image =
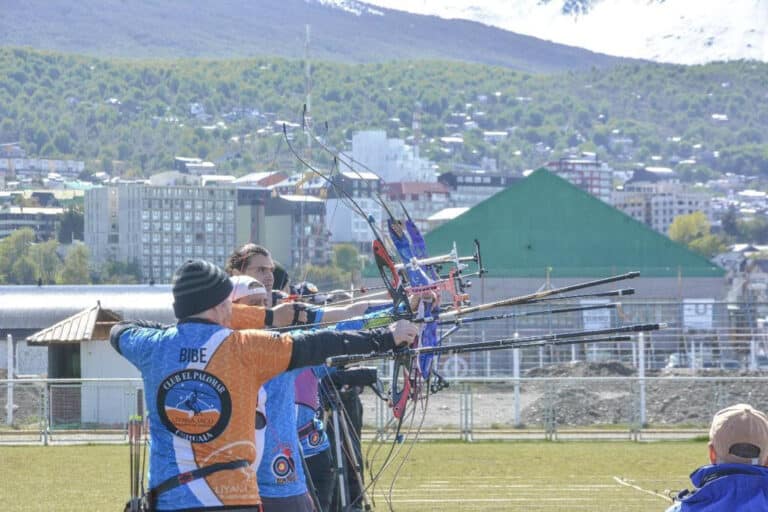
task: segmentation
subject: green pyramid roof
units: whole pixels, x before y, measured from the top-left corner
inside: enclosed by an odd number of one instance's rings
[[[425,236],[430,255],[447,252],[455,241],[461,255],[471,254],[473,238],[481,242],[483,260],[490,277],[545,277],[547,268],[551,268],[553,277],[597,277],[637,270],[644,277],[722,277],[725,271],[700,255],[658,233],[647,226],[544,169],[539,169],[529,176],[477,205],[460,216],[442,225]]]

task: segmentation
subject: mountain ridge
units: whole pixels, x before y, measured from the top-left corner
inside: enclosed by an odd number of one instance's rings
[[[423,16],[377,8],[382,14],[372,14],[369,10],[356,15],[318,0],[271,0],[254,3],[243,0],[222,0],[214,4],[201,0],[181,0],[124,2],[120,0],[81,0],[75,3],[62,0],[29,0],[4,6],[4,16],[0,17],[0,45],[30,48],[103,57],[139,58],[221,58],[267,56],[300,58],[304,55],[306,23],[311,26],[310,57],[314,59],[356,63],[406,59],[443,59],[501,66],[521,71],[540,73],[608,67],[626,60],[516,34],[469,20],[448,21],[434,16]]]

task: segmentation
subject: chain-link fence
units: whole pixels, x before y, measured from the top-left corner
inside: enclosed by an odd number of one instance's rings
[[[407,436],[418,431],[424,438],[477,439],[513,439],[614,438],[635,439],[692,437],[705,434],[714,412],[729,404],[743,402],[768,411],[768,377],[623,377],[577,377],[451,380],[448,388],[412,404],[403,421],[401,432]],[[143,413],[141,381],[137,379],[78,380],[0,380],[0,443],[27,443],[122,442],[126,440],[128,419]],[[371,392],[364,392],[362,396],[366,437],[385,432],[393,423],[389,406]]]
[[[763,319],[768,313],[768,303],[728,303],[709,300],[692,301],[625,302],[613,309],[546,313],[550,311],[595,305],[595,300],[544,305],[516,306],[508,318],[466,324],[448,338],[447,344],[468,343],[506,338],[521,338],[571,331],[600,329],[640,323],[667,323],[666,329],[645,334],[644,353],[645,369],[653,371],[668,368],[746,370],[768,369],[768,336]],[[519,367],[521,372],[550,365],[575,361],[618,361],[636,367],[640,364],[637,343],[633,342],[580,344],[521,349]],[[478,352],[444,358],[439,362],[438,371],[454,378],[480,377],[489,378],[514,376],[514,356],[512,349],[489,352]]]
[[[768,377],[568,377],[564,378],[470,379],[452,382],[449,388],[431,396],[425,413],[421,406],[415,407],[415,420],[407,415],[402,429],[421,426],[422,435],[460,439],[585,438],[623,438],[640,439],[692,437],[706,433],[714,413],[729,404],[745,402],[763,410],[768,410]],[[364,416],[366,424],[372,432],[381,431],[390,419],[390,411],[371,393],[364,393],[362,397],[365,408]]]
[[[0,380],[0,442],[40,443],[59,442],[120,442],[126,440],[127,423],[131,417],[140,416],[143,411],[142,381],[138,379],[17,379],[13,380]]]

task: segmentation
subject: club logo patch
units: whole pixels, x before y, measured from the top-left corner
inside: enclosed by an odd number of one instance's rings
[[[231,414],[231,398],[228,389],[218,378],[207,372],[199,370],[182,370],[167,377],[160,385],[157,396],[157,404],[161,421],[166,428],[176,435],[194,443],[206,443],[218,437],[228,425]]]
[[[278,483],[293,480],[290,476],[295,472],[295,464],[290,450],[286,449],[274,458],[272,464],[272,471],[278,479]]]
[[[321,433],[315,430],[309,434],[308,438],[307,438],[309,446],[314,447],[316,447],[321,443],[322,437]]]

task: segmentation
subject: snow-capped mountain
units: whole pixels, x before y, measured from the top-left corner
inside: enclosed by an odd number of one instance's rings
[[[376,15],[383,16],[383,12],[369,5],[356,0],[313,0],[318,4],[328,7],[336,8],[358,16],[365,14]]]
[[[360,1],[352,0],[320,0],[323,4],[349,8],[354,5],[360,12],[376,11],[377,7],[446,18],[471,20],[513,32],[611,55],[683,64],[696,64],[722,60],[746,59],[768,61],[768,0],[365,0],[374,8],[367,11]]]

